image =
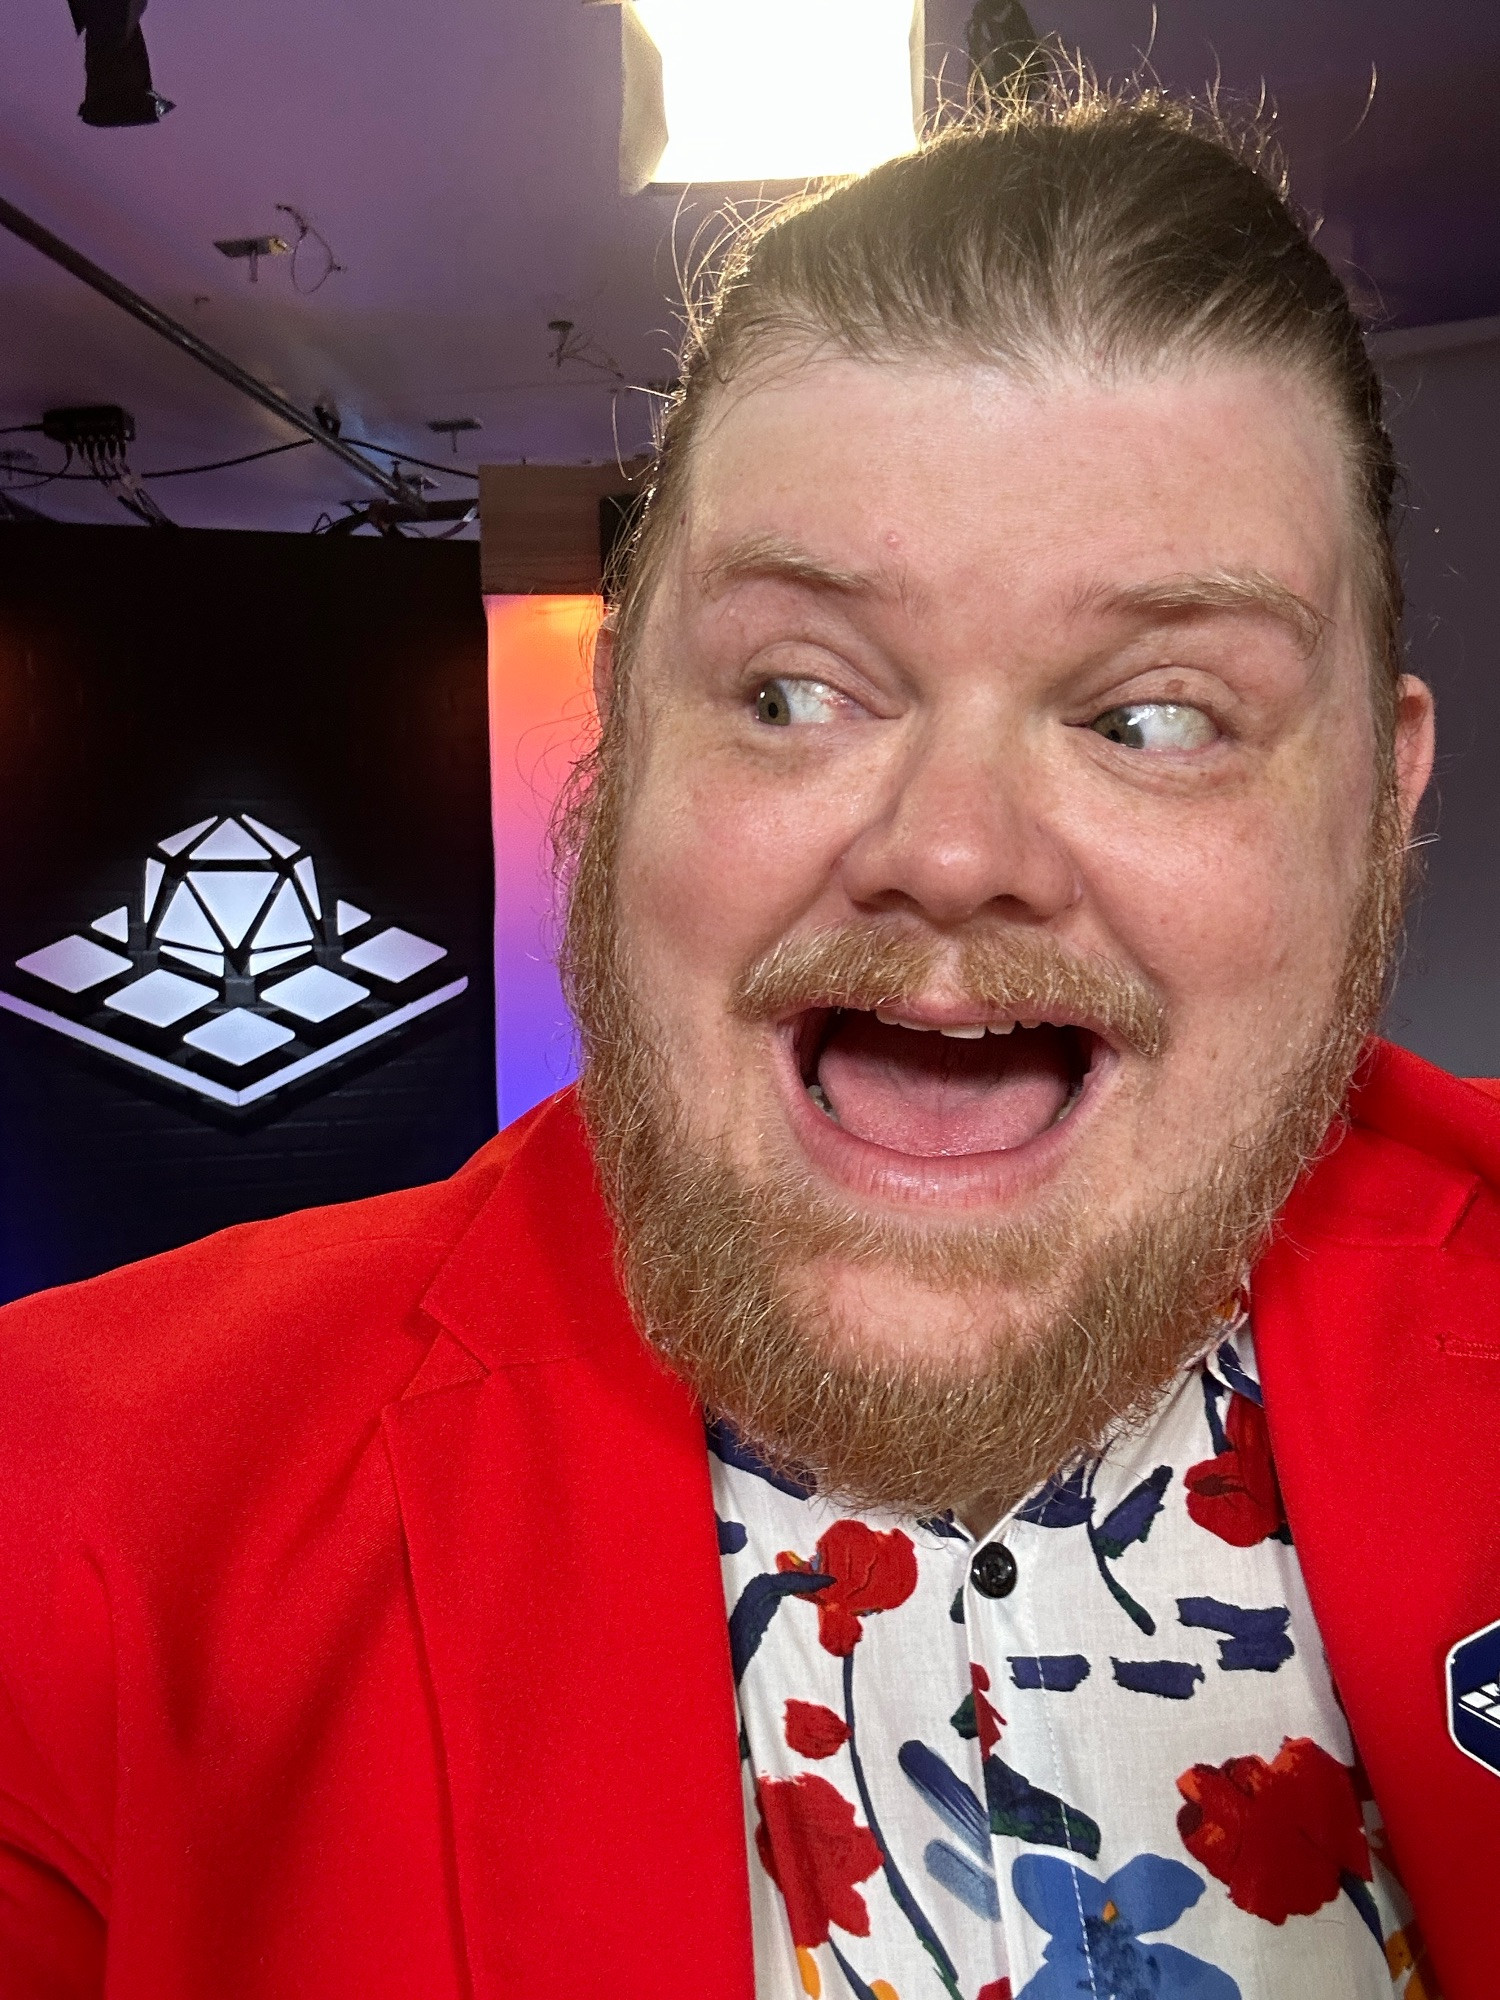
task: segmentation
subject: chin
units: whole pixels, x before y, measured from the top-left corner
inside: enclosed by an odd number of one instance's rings
[[[799,1303],[809,1308],[808,1323],[824,1327],[828,1361],[836,1366],[858,1363],[918,1374],[930,1381],[969,1382],[994,1367],[997,1351],[1017,1353],[1030,1347],[1048,1314],[1049,1299],[1034,1286],[1004,1286],[991,1279],[957,1290],[952,1283],[935,1283],[898,1269],[862,1267],[821,1260],[804,1271],[794,1290]]]

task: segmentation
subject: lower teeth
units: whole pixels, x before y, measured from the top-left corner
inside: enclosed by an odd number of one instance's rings
[[[1081,1098],[1083,1085],[1079,1083],[1073,1087],[1067,1099],[1052,1122],[1054,1125],[1063,1122],[1070,1114]]]

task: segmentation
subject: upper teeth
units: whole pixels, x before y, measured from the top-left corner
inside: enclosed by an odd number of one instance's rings
[[[1036,1024],[1008,1021],[1001,1023],[975,1023],[942,1027],[935,1030],[945,1036],[962,1039],[980,1039],[987,1033],[1002,1035],[1009,1034],[1017,1025],[1032,1026]],[[933,1025],[904,1019],[885,1009],[876,1009],[876,1017],[882,1024],[899,1027],[916,1032],[934,1032]]]
[[[876,1017],[879,1022],[886,1025],[908,1028],[917,1031],[927,1031],[926,1025],[907,1021],[883,1009],[876,1009]]]

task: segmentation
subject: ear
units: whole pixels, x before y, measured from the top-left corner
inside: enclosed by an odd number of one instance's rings
[[[1398,691],[1394,748],[1397,784],[1404,828],[1408,837],[1431,775],[1435,752],[1435,705],[1432,691],[1425,682],[1414,676],[1404,675],[1399,682]]]
[[[614,695],[614,661],[615,635],[614,614],[610,611],[602,620],[594,639],[592,671],[592,683],[595,702],[601,728],[607,726]]]

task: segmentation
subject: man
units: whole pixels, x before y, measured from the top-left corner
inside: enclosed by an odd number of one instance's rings
[[[1488,1995],[1499,1778],[1449,1737],[1446,1655],[1500,1615],[1486,1500],[1494,1423],[1500,1119],[1481,1093],[1368,1038],[1397,926],[1406,845],[1433,758],[1431,696],[1401,669],[1381,397],[1342,289],[1273,184],[1215,128],[1162,101],[1087,98],[976,124],[759,229],[734,253],[666,424],[656,493],[597,657],[602,731],[561,829],[571,879],[566,971],[585,1046],[582,1088],[530,1113],[446,1185],[243,1230],[7,1312],[0,1547],[0,1984],[7,1995],[461,1995],[1204,1996]]]

